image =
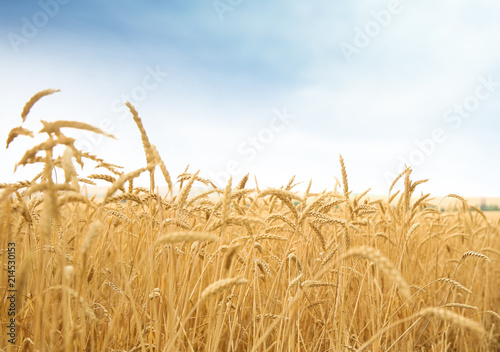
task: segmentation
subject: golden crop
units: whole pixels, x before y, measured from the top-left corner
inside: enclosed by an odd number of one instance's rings
[[[31,180],[0,185],[1,261],[7,267],[8,243],[16,243],[16,341],[12,345],[6,332],[0,338],[3,351],[415,351],[493,351],[499,349],[500,301],[500,222],[468,204],[465,198],[451,194],[459,210],[441,213],[429,194],[418,196],[415,188],[426,180],[412,181],[409,167],[398,176],[385,199],[371,200],[363,193],[356,196],[350,191],[345,162],[340,156],[342,180],[333,190],[316,193],[295,191],[294,178],[279,189],[248,188],[248,175],[236,184],[231,179],[223,190],[188,169],[173,182],[159,153],[150,140],[134,106],[127,104],[140,131],[147,165],[131,172],[74,147],[74,139],[63,134],[66,128],[76,128],[111,136],[92,125],[73,121],[42,122],[47,140],[27,150],[17,165],[40,164],[44,170]],[[0,271],[0,319],[2,327],[8,325],[8,269]],[[83,188],[98,182],[110,185],[102,199],[86,197]],[[6,145],[35,134],[21,126],[11,130]],[[23,108],[23,123],[36,101],[56,90],[45,90],[35,95]],[[74,163],[100,167],[102,174],[78,175]],[[147,171],[150,175],[150,188],[134,187],[134,179]],[[169,192],[162,196],[155,191],[157,182],[165,182]],[[206,192],[193,195],[193,187],[204,187]],[[155,168],[159,167],[163,180],[155,180]],[[65,178],[55,179],[55,170]]]

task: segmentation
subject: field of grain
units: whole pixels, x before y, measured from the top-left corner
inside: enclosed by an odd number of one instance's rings
[[[84,123],[72,121],[42,122],[46,142],[29,147],[17,166],[40,164],[44,170],[30,180],[0,185],[1,260],[4,268],[0,273],[2,351],[426,351],[500,351],[500,267],[500,218],[490,217],[458,195],[448,195],[456,211],[440,212],[441,197],[433,200],[429,194],[419,196],[418,185],[426,181],[413,180],[410,167],[400,174],[383,199],[371,200],[364,194],[351,194],[345,162],[340,156],[341,181],[330,191],[297,193],[294,178],[278,189],[259,189],[257,179],[230,180],[223,190],[189,169],[172,180],[158,151],[149,139],[135,107],[127,104],[138,127],[145,152],[145,167],[130,171],[75,148],[73,139],[63,133],[69,128],[82,129],[110,136],[106,132]],[[7,143],[29,143],[34,133],[21,125],[10,132]],[[103,199],[87,198],[82,191],[84,185],[109,184]],[[56,91],[48,90],[36,94],[26,105],[21,115],[23,122],[37,100]],[[143,173],[151,175],[149,188],[134,186],[134,180]],[[170,191],[162,197],[154,191],[158,185],[166,185]],[[11,289],[15,291],[15,315],[11,313]],[[204,186],[207,191],[193,196],[193,187]],[[75,164],[85,164],[84,171],[77,175]],[[155,169],[160,169],[162,177],[155,178]],[[9,278],[15,271],[15,286]],[[102,172],[90,174],[95,166]],[[10,255],[15,246],[15,261]]]

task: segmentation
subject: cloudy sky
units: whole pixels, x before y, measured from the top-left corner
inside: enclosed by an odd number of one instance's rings
[[[165,1],[143,0],[76,1],[60,0],[23,1],[3,0],[0,5],[0,140],[5,141],[9,130],[20,124],[22,106],[37,90],[59,88],[61,92],[43,99],[33,108],[25,127],[40,129],[40,120],[81,120],[101,127],[117,136],[118,142],[79,132],[71,132],[81,148],[132,170],[145,165],[140,136],[123,103],[128,100],[137,107],[152,143],[156,145],[173,176],[182,172],[187,164],[222,187],[229,173],[237,180],[247,172],[257,176],[260,186],[280,187],[294,175],[306,184],[312,177],[315,190],[331,189],[340,175],[339,154],[345,158],[351,188],[358,193],[371,187],[373,193],[386,193],[391,181],[405,163],[413,167],[415,179],[431,178],[420,190],[438,195],[456,193],[467,196],[500,196],[499,176],[500,114],[500,3],[492,0],[351,1],[347,2],[287,0],[268,2],[241,0]],[[12,170],[24,151],[37,141],[26,137],[15,140],[8,150],[0,149],[0,182],[20,180],[33,176],[33,169]]]

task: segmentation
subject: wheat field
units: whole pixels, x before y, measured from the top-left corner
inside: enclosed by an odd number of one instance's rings
[[[81,129],[112,137],[108,133],[85,123],[73,121],[42,121],[45,141],[26,150],[16,167],[39,164],[41,172],[30,180],[0,184],[1,258],[4,270],[0,272],[2,351],[429,351],[500,351],[500,218],[491,218],[457,194],[448,194],[456,210],[440,211],[442,199],[418,193],[418,186],[428,180],[413,180],[411,167],[404,170],[393,183],[384,199],[370,200],[368,193],[353,193],[349,185],[346,164],[340,155],[341,180],[332,189],[318,193],[297,191],[294,177],[278,189],[260,189],[257,179],[230,180],[223,189],[188,169],[172,180],[159,151],[149,139],[137,110],[127,103],[139,131],[145,151],[145,167],[132,171],[75,148],[75,139],[63,134],[70,129]],[[36,133],[20,125],[10,131],[7,143],[28,143]],[[35,94],[26,104],[21,115],[23,124],[37,100],[57,91],[49,89]],[[108,185],[103,199],[86,196],[86,188],[95,185]],[[150,174],[150,188],[135,186],[133,181],[143,173]],[[10,267],[10,247],[15,246],[15,269]],[[15,288],[15,305],[11,305],[9,288]],[[165,196],[157,192],[158,185],[168,186]],[[15,272],[15,285],[10,287],[11,277]],[[202,186],[204,192],[192,192]],[[15,328],[8,328],[12,318]]]

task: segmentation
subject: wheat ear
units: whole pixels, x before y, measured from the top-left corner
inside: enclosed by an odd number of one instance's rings
[[[401,274],[387,258],[381,254],[375,249],[371,247],[365,246],[361,246],[359,247],[353,248],[343,255],[339,260],[353,256],[365,258],[370,260],[376,264],[390,279],[394,281],[399,288],[401,293],[407,298],[411,297],[410,296],[410,288],[404,279]]]
[[[20,126],[13,128],[9,133],[6,144],[6,149],[8,148],[10,144],[14,139],[20,135],[28,136],[33,138],[34,136],[32,131],[24,128]]]
[[[346,169],[343,157],[341,156],[343,155],[339,155],[339,161],[340,159],[342,178],[344,195],[346,200],[348,199],[349,190],[348,189],[348,181]]]
[[[35,94],[25,105],[22,111],[21,116],[23,123],[26,119],[26,118],[34,104],[43,97],[60,91],[59,89],[45,89]]]
[[[189,232],[175,232],[161,237],[157,240],[156,244],[162,244],[182,242],[199,241],[216,241],[218,238],[214,235],[207,233],[193,231]]]
[[[243,285],[249,282],[247,279],[240,277],[235,278],[223,279],[209,285],[201,294],[200,299],[198,303],[202,302],[206,300],[210,297],[237,285]]]
[[[476,331],[479,335],[485,335],[486,331],[482,325],[475,321],[450,311],[442,308],[428,307],[423,309],[417,314],[420,316],[433,316],[449,322],[456,325]]]

